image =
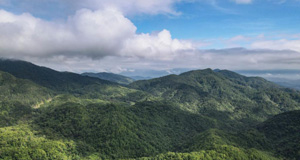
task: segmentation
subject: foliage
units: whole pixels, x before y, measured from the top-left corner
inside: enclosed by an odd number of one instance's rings
[[[300,113],[294,110],[300,109],[300,95],[298,91],[282,88],[259,77],[247,77],[225,70],[213,71],[209,69],[187,72],[180,75],[172,75],[151,80],[134,82],[128,86],[124,86],[100,79],[83,76],[73,73],[60,72],[21,61],[0,60],[0,123],[0,159],[131,159],[272,159],[299,159],[300,151],[299,121]]]
[[[93,77],[101,79],[106,80],[113,82],[115,82],[123,85],[127,85],[133,82],[134,80],[131,78],[124,76],[112,73],[102,72],[100,73],[83,73],[82,75],[86,76]]]
[[[20,121],[25,121],[30,118],[31,118],[33,111],[32,107],[24,105],[18,102],[13,103],[9,102],[0,102],[0,127],[2,127],[14,125],[18,123]]]
[[[297,111],[293,111],[284,113],[273,117],[258,126],[258,130],[265,134],[267,138],[271,141],[274,146],[276,151],[279,155],[283,155],[286,157],[291,158],[300,159],[300,112],[298,109]]]
[[[37,130],[41,129],[41,132],[51,138],[69,138],[79,143],[80,151],[84,156],[97,151],[106,157],[115,158],[127,158],[149,156],[170,150],[174,150],[186,140],[194,135],[198,132],[203,131],[207,128],[214,127],[216,122],[208,118],[186,112],[183,112],[179,109],[165,104],[149,102],[147,103],[140,103],[133,106],[126,106],[111,104],[89,104],[85,106],[77,103],[66,103],[61,105],[48,107],[40,109],[40,114],[33,123],[37,124]]]
[[[266,152],[259,151],[255,149],[247,149],[247,150],[231,146],[226,145],[222,145],[215,148],[211,150],[202,150],[197,152],[183,153],[178,153],[170,152],[163,154],[158,155],[154,157],[144,158],[138,158],[138,160],[163,160],[167,159],[178,160],[225,160],[223,159],[230,160],[278,160],[278,158],[273,157],[273,156]]]
[[[3,101],[10,102],[15,102],[17,101],[25,105],[30,105],[32,106],[40,102],[50,98],[53,94],[53,91],[50,90],[40,86],[30,81],[17,78],[8,73],[2,72],[0,70],[0,91],[1,89],[0,95],[0,99],[3,103]]]
[[[31,131],[27,125],[20,125],[22,126],[8,127],[4,128],[0,128],[0,159],[13,160],[24,159],[47,160],[51,160],[58,159],[56,160],[67,159],[74,159],[77,157],[72,153],[76,153],[75,146],[73,142],[69,141],[55,141],[46,139],[42,137],[36,135]]]
[[[229,115],[229,117],[247,125],[254,125],[265,120],[271,116],[281,113],[285,111],[298,109],[300,108],[299,101],[300,99],[299,92],[292,90],[282,88],[261,78],[251,77],[246,77],[226,70],[214,71],[210,69],[186,72],[180,75],[171,75],[150,80],[136,81],[129,85],[133,88],[143,90],[155,96],[163,97],[165,99],[176,103],[181,106],[182,109],[216,118],[222,117],[224,114],[226,119]]]

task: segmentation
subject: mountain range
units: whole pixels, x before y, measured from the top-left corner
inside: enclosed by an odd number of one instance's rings
[[[93,77],[101,79],[110,81],[115,82],[121,84],[127,85],[133,82],[135,80],[129,77],[124,76],[112,73],[103,72],[97,73],[91,73],[85,72],[87,73],[82,73],[81,75],[92,77]]]
[[[145,160],[176,159],[258,159],[266,160],[273,159],[300,159],[300,92],[295,90],[282,87],[259,77],[247,77],[228,70],[213,70],[209,69],[189,71],[178,75],[170,75],[154,79],[135,81],[129,78],[112,74],[101,73],[97,74],[87,73],[82,75],[68,72],[60,72],[23,61],[1,59],[0,67],[0,159],[141,159]]]

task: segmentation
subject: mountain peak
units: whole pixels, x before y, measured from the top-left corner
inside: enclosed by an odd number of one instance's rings
[[[0,62],[0,70],[9,73],[14,76],[18,78],[25,79],[32,81],[42,86],[60,91],[71,87],[72,86],[78,86],[76,87],[92,84],[112,84],[111,82],[107,81],[89,77],[85,77],[75,73],[67,72],[59,72],[49,68],[38,66],[32,63],[24,61],[18,60],[10,60],[2,59]]]
[[[214,73],[212,69],[211,68],[207,68],[207,69],[198,70],[194,70],[186,72],[185,72],[179,75],[184,75],[187,76],[185,75],[199,74],[213,74]]]

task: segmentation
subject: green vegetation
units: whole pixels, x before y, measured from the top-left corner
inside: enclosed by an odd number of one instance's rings
[[[237,147],[229,146],[223,145],[225,146],[220,146],[211,150],[202,150],[197,152],[183,153],[178,153],[170,152],[163,154],[158,155],[154,157],[148,158],[139,158],[139,160],[162,160],[166,159],[179,160],[225,160],[223,159],[230,160],[238,160],[242,159],[253,160],[278,160],[278,158],[272,156],[268,153],[256,150],[257,149],[251,149],[247,150],[238,148]]]
[[[272,143],[275,149],[277,154],[282,155],[283,155],[288,158],[295,159],[300,159],[300,112],[298,109],[297,111],[293,111],[284,113],[273,117],[258,126],[258,130],[266,135],[266,136]]]
[[[113,82],[119,83],[120,84],[127,85],[133,82],[134,80],[131,78],[124,76],[112,73],[102,72],[98,73],[86,73],[80,74],[86,76],[93,77],[101,79],[106,80]]]
[[[131,83],[128,87],[107,81],[71,73],[58,72],[47,68],[36,66],[30,63],[19,61],[0,60],[0,67],[0,138],[0,159],[140,159],[144,160],[173,159],[259,159],[263,160],[288,159],[300,159],[300,111],[300,93],[293,90],[282,88],[261,78],[250,78],[225,70],[213,71],[209,69],[188,72],[180,75],[173,75],[145,81],[138,81]]]
[[[207,116],[216,118],[233,119],[239,121],[244,124],[253,125],[263,121],[272,116],[286,111],[298,109],[300,108],[299,102],[300,98],[298,92],[291,90],[282,88],[261,78],[249,78],[226,70],[222,70],[215,72],[210,69],[200,70],[187,72],[180,75],[170,75],[165,77],[149,80],[137,81],[129,85],[133,88],[145,91],[155,96],[163,97],[165,99],[177,103],[183,110],[187,110],[194,113],[199,113]]]
[[[1,89],[0,96],[0,100],[3,102],[13,102],[17,101],[23,104],[30,105],[34,105],[38,103],[36,102],[40,102],[50,98],[53,94],[54,93],[50,90],[40,86],[28,80],[18,79],[15,77],[7,73],[3,72],[0,71],[0,91]]]
[[[197,133],[203,131],[208,128],[214,127],[216,122],[208,118],[191,114],[187,112],[183,112],[177,108],[164,104],[150,102],[148,103],[140,103],[133,106],[126,106],[110,104],[90,104],[86,106],[75,103],[68,103],[56,106],[41,108],[40,115],[36,118],[34,122],[44,135],[54,138],[69,138],[79,143],[80,151],[83,155],[87,155],[96,151],[101,148],[99,152],[107,157],[114,158],[127,158],[149,156],[165,152],[171,149],[175,150],[184,142]]]
[[[33,133],[27,125],[20,125],[22,126],[8,127],[4,128],[0,128],[0,159],[10,160],[29,159],[41,159],[45,160],[56,159],[73,159],[77,157],[73,154],[77,151],[76,150],[74,143],[70,141],[57,141],[45,139],[44,137],[38,136]]]

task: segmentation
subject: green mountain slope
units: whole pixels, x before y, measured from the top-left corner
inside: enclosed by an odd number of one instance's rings
[[[79,152],[83,155],[87,155],[97,151],[105,158],[133,158],[137,157],[150,156],[169,151],[174,151],[178,150],[180,145],[184,143],[199,132],[203,131],[209,128],[216,127],[218,122],[210,118],[183,111],[170,105],[157,102],[147,102],[137,104],[133,106],[90,104],[85,106],[77,103],[69,103],[45,108],[41,108],[41,113],[34,121],[37,130],[51,138],[61,137],[74,140],[80,148]]]
[[[0,91],[1,89],[0,96],[0,100],[3,101],[10,101],[10,102],[14,101],[18,101],[24,104],[33,105],[37,103],[35,102],[39,102],[44,100],[50,98],[53,93],[54,92],[44,87],[42,87],[28,80],[20,79],[17,78],[8,73],[2,72],[0,70]]]
[[[275,160],[280,159],[272,152],[271,145],[268,140],[263,136],[265,135],[259,132],[254,129],[248,130],[250,131],[236,133],[232,132],[228,132],[217,129],[209,129],[193,137],[190,141],[182,146],[181,152],[170,152],[158,155],[153,157],[139,158],[145,160],[173,159],[195,159],[205,160],[209,159],[214,160],[221,160],[225,159],[234,160],[238,159],[253,160],[258,160],[256,159],[265,160]]]
[[[0,71],[0,123],[0,127],[5,126],[9,126],[17,123],[18,121],[28,119],[32,114],[32,108],[39,107],[39,104],[43,103],[51,99],[54,94],[54,92],[46,88],[40,86],[28,80],[19,79],[7,73]]]
[[[0,128],[0,159],[11,160],[25,159],[30,160],[30,159],[39,160],[62,159],[76,159],[75,153],[76,149],[74,144],[70,141],[49,140],[43,137],[37,135],[29,129],[31,128],[26,125],[17,126],[11,127]]]
[[[133,82],[134,80],[131,78],[124,76],[112,73],[102,72],[98,73],[83,73],[80,75],[86,76],[93,77],[101,79],[106,80],[113,82],[119,83],[120,84],[127,85]]]
[[[60,72],[44,67],[38,66],[28,62],[16,60],[2,60],[4,59],[0,60],[0,70],[11,74],[18,78],[27,79],[32,81],[42,86],[58,90],[67,90],[70,88],[80,87],[92,84],[101,84],[105,85],[108,84],[113,84],[109,82],[108,81],[85,77],[78,74],[67,72]]]
[[[296,109],[300,107],[299,102],[300,101],[299,92],[282,88],[261,78],[255,78],[242,76],[233,72],[223,70],[215,72],[210,69],[187,72],[179,75],[170,75],[165,77],[148,80],[134,82],[129,85],[133,88],[142,90],[156,96],[162,97],[167,100],[178,103],[182,109],[196,113],[200,113],[212,117],[220,117],[228,116],[239,121],[252,123],[265,121],[270,116],[290,110]]]
[[[67,72],[59,72],[45,67],[41,67],[28,62],[15,60],[6,60],[0,59],[0,71],[9,73],[18,78],[25,79],[29,80],[41,86],[45,87],[54,91],[58,94],[71,94],[78,97],[85,98],[96,99],[100,99],[108,101],[127,101],[133,104],[133,101],[137,101],[145,99],[148,95],[139,91],[122,86],[112,82],[95,78],[84,76],[78,74]]]
[[[263,133],[264,133],[266,137],[271,141],[274,146],[275,149],[278,154],[292,159],[300,159],[300,112],[298,109],[297,111],[293,111],[284,113],[274,116],[258,126],[258,130]]]
[[[180,75],[172,75],[151,80],[134,82],[128,87],[95,78],[87,77],[72,73],[59,72],[22,61],[14,61],[0,60],[0,67],[0,136],[0,159],[131,159],[254,159],[268,160],[273,159],[299,159],[299,111],[285,112],[287,111],[299,109],[300,93],[296,91],[282,88],[261,78],[250,78],[225,70],[213,71],[209,69],[187,72]]]

